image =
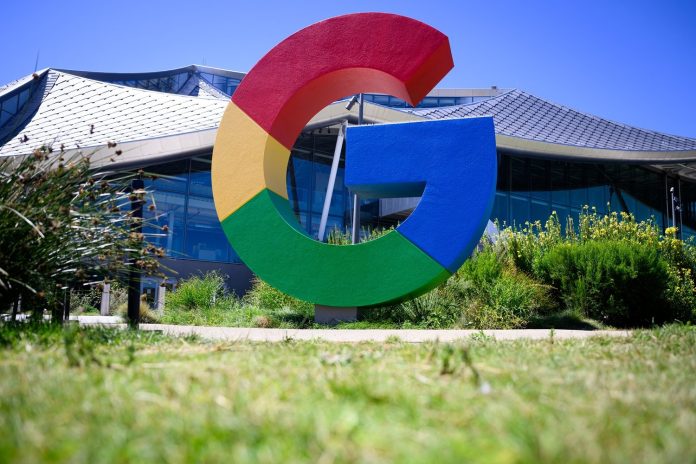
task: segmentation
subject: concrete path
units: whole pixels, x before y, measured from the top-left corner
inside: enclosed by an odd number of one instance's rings
[[[551,337],[551,329],[496,330],[426,330],[338,329],[274,329],[194,326],[155,324],[140,324],[141,330],[160,331],[165,334],[176,336],[196,335],[207,340],[278,342],[288,340],[320,340],[334,342],[354,343],[368,341],[383,342],[389,339],[398,339],[403,342],[420,343],[437,340],[447,342],[465,339],[480,334],[500,340],[531,339],[545,339]],[[627,336],[631,331],[607,330],[590,331],[576,330],[553,330],[553,338],[558,339],[583,338],[598,336]],[[80,316],[71,318],[78,321],[83,325],[101,325],[125,327],[120,318],[100,316]]]

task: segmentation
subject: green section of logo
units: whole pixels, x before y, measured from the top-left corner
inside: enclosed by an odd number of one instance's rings
[[[451,274],[397,231],[392,231],[375,240],[354,245],[345,246],[331,245],[313,240],[301,229],[287,200],[265,188],[242,207],[222,221],[222,227],[233,247],[245,263],[258,275],[274,287],[299,298],[318,304],[338,307],[382,305],[422,294],[447,279]]]

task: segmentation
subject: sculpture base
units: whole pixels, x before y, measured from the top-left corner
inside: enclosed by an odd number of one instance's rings
[[[319,324],[335,325],[341,322],[353,322],[357,320],[357,307],[335,307],[331,306],[315,305],[315,322]]]

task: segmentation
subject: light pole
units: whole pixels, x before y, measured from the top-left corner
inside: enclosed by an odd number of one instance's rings
[[[136,262],[136,258],[131,251],[130,264],[128,298],[128,306],[127,310],[128,316],[128,323],[131,328],[137,329],[140,321],[140,275],[135,266]],[[137,236],[140,236],[142,232],[143,207],[144,201],[141,195],[144,190],[144,181],[139,177],[131,182],[131,207],[132,215],[131,232]]]
[[[672,227],[676,227],[675,206],[675,198],[674,187],[670,187],[671,205],[672,223]]]

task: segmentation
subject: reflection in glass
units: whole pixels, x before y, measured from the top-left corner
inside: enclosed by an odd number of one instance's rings
[[[664,174],[638,166],[611,164],[574,163],[559,161],[524,158],[500,154],[499,161],[497,194],[491,218],[503,223],[521,225],[527,222],[546,221],[551,211],[556,211],[563,225],[568,215],[576,218],[583,206],[595,207],[600,214],[609,211],[624,211],[632,213],[638,221],[653,218],[658,225],[663,225],[665,218]],[[685,225],[692,224],[696,227],[692,214]],[[691,198],[696,199],[696,188]],[[687,195],[692,195],[689,187]]]

